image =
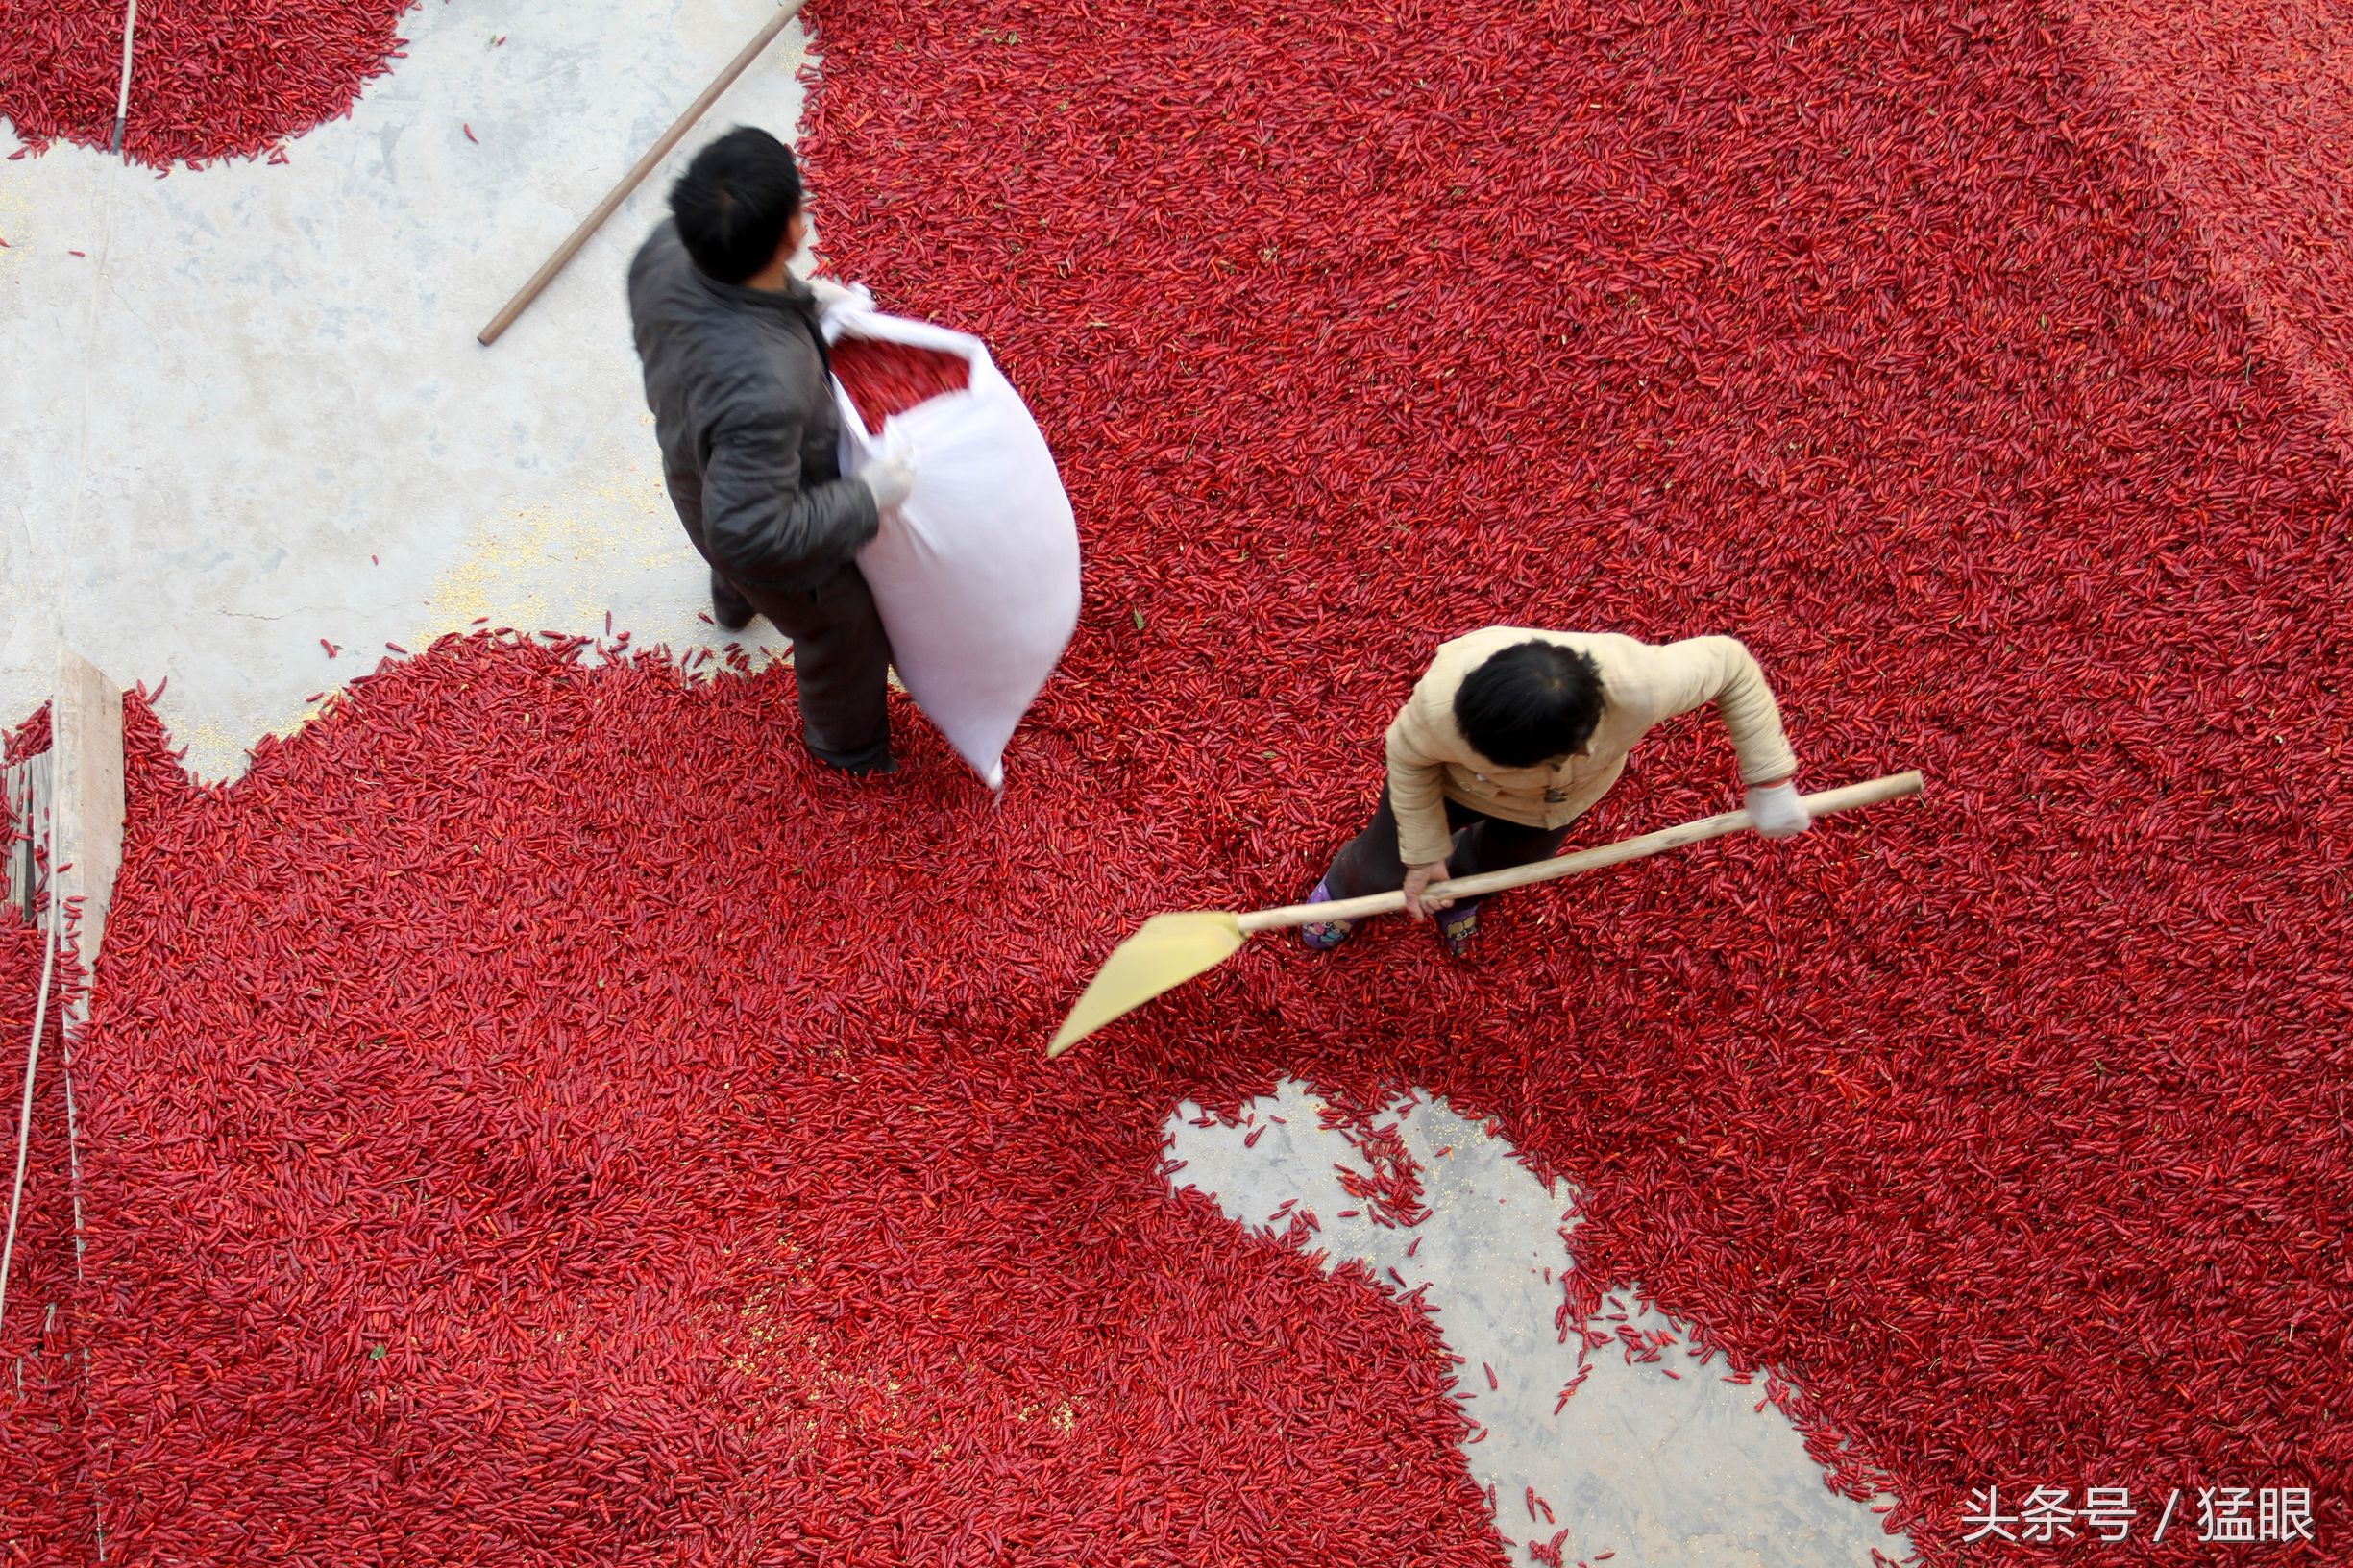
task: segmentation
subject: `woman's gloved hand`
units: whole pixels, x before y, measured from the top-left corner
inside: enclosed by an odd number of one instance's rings
[[[1767,838],[1787,838],[1803,832],[1810,826],[1811,818],[1792,780],[1775,784],[1751,786],[1747,791],[1746,805],[1757,831]]]

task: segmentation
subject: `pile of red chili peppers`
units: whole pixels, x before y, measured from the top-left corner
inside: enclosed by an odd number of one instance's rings
[[[843,384],[870,434],[878,435],[888,419],[933,398],[969,387],[969,363],[956,355],[914,346],[868,338],[845,337],[830,348],[832,373]]]
[[[37,1077],[27,1163],[29,1178],[8,1270],[7,1311],[0,1320],[0,1561],[85,1561],[95,1528],[80,1423],[84,1366],[75,1351],[78,1314],[74,1286],[65,1079],[62,1070],[62,999],[76,984],[70,950],[61,948],[52,967],[49,1006],[39,1006],[46,950],[44,933],[12,906],[0,908],[0,1224],[6,1221],[14,1173],[23,1067],[37,1015],[41,1017],[41,1055],[47,1070]],[[50,749],[49,715],[46,706],[10,730],[0,730],[0,764],[23,761]],[[33,836],[33,823],[12,820],[10,799],[0,792],[0,857],[15,858]],[[45,846],[33,840],[45,864]]]
[[[1224,9],[875,1],[826,12],[809,164],[837,274],[988,340],[1060,454],[1090,553],[1082,634],[1014,747],[1001,809],[905,711],[909,772],[879,785],[824,776],[801,760],[789,670],[697,686],[661,657],[489,632],[384,668],[226,791],[190,785],[134,702],[131,840],[81,1073],[89,1286],[60,1318],[89,1375],[59,1440],[0,1421],[0,1465],[34,1560],[86,1561],[92,1497],[115,1561],[1500,1562],[1436,1335],[1381,1282],[1241,1235],[1161,1180],[1161,1121],[1184,1098],[1228,1106],[1291,1073],[1358,1107],[1421,1085],[1586,1193],[1566,1335],[1603,1286],[1635,1280],[1744,1372],[1766,1368],[1841,1486],[1892,1488],[1924,1561],[1953,1565],[1972,1489],[2312,1487],[2323,1549],[2348,1538],[2347,1261],[2349,949],[2347,478],[2314,404],[2267,359],[2141,149],[2041,11],[1848,2],[1578,12],[1514,0]],[[1918,766],[1931,793],[1780,845],[1726,841],[1494,904],[1467,965],[1414,926],[1374,926],[1328,959],[1269,941],[1047,1066],[1041,1046],[1097,962],[1149,912],[1294,900],[1378,791],[1381,731],[1438,639],[1488,623],[1745,637],[1777,685],[1814,787]],[[1722,738],[1702,720],[1654,740],[1579,837],[1590,844],[1726,806],[1736,785]],[[2315,1561],[2176,1534],[2143,1562]],[[1965,1560],[2093,1560],[2082,1543]],[[1419,1188],[1384,1167],[1382,1200],[1410,1217]]]
[[[164,168],[261,155],[320,124],[347,115],[366,83],[402,57],[399,21],[417,0],[283,0],[268,5],[225,6],[217,0],[143,0],[138,7],[132,104],[122,152],[131,161]],[[103,148],[110,144],[118,102],[125,21],[125,0],[0,0],[0,113],[28,146],[38,149],[60,139]]]
[[[37,1084],[28,1184],[10,1268],[7,1313],[0,1325],[0,1551],[17,1554],[0,1560],[41,1563],[87,1561],[95,1525],[82,1421],[85,1366],[76,1353],[79,1316],[73,1275],[71,1203],[59,999],[65,986],[55,978],[42,1039],[45,1071]],[[5,1134],[0,1134],[0,1223],[5,1221],[13,1173],[22,1070],[35,1018],[44,957],[43,933],[10,910],[0,910],[0,1056],[6,1062]]]
[[[2353,31],[2341,7],[2231,0],[2193,7],[2167,0],[2082,0],[2073,10],[2072,36],[2120,114],[2146,143],[2171,195],[2182,207],[2216,279],[2242,299],[2266,356],[2320,409],[2342,453],[2353,461],[2353,245],[2347,245],[2344,192],[2353,186]]]

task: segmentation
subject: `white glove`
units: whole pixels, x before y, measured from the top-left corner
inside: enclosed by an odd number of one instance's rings
[[[873,496],[878,512],[887,512],[902,504],[911,492],[916,473],[908,463],[897,457],[884,456],[870,461],[860,468],[855,477],[868,486]]]
[[[1745,802],[1756,831],[1768,838],[1786,838],[1802,833],[1810,826],[1811,817],[1792,781],[1774,785],[1749,787]]]
[[[846,286],[821,278],[812,277],[806,282],[814,297],[821,315],[827,314],[836,308],[846,305],[863,308],[870,306],[872,297],[864,290]]]

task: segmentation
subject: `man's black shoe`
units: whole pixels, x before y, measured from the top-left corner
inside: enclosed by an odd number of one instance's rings
[[[809,747],[810,755],[818,762],[830,770],[855,777],[891,775],[899,772],[901,769],[897,759],[885,748],[879,755],[872,755],[853,761],[839,760]]]

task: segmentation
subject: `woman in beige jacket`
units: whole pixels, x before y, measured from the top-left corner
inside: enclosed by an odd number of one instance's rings
[[[1556,853],[1573,822],[1619,779],[1631,747],[1655,724],[1706,704],[1715,704],[1738,751],[1750,810],[1760,832],[1777,838],[1803,831],[1811,821],[1792,783],[1797,767],[1773,696],[1746,647],[1731,637],[1705,636],[1654,647],[1618,634],[1561,633],[1498,625],[1444,644],[1386,735],[1387,780],[1373,821],[1339,854],[1309,901],[1319,902],[1402,889],[1414,919],[1440,912],[1440,933],[1458,957],[1476,931],[1478,904],[1424,899],[1424,889],[1447,878],[1526,864]],[[1309,946],[1327,951],[1348,936],[1353,922],[1333,920],[1302,928]]]

